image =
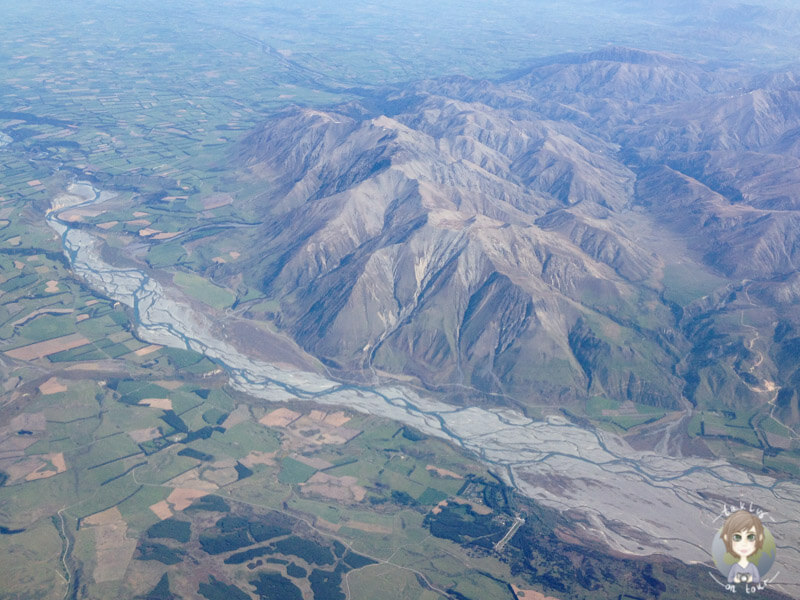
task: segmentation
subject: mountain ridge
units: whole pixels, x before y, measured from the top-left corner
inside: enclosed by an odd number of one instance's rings
[[[330,110],[294,108],[272,117],[242,140],[236,158],[242,180],[265,183],[269,192],[254,208],[262,220],[256,252],[244,259],[249,281],[280,304],[274,320],[306,350],[343,375],[376,372],[412,375],[425,387],[481,402],[501,396],[524,407],[544,402],[578,407],[596,395],[669,409],[710,404],[716,388],[726,389],[722,405],[762,406],[769,399],[757,382],[776,379],[775,358],[765,346],[760,364],[753,366],[754,349],[735,341],[750,332],[734,322],[735,311],[758,314],[759,345],[777,321],[798,325],[778,298],[793,297],[793,285],[778,280],[795,274],[800,251],[793,133],[800,115],[788,91],[770,90],[731,94],[754,79],[668,56],[625,49],[611,49],[539,64],[516,78],[491,81],[458,77],[375,91],[365,103],[352,102]],[[711,371],[699,355],[713,339],[723,350]],[[701,297],[717,299],[702,315],[684,310]],[[738,289],[730,299],[713,295],[722,288]],[[215,270],[221,279],[234,275],[224,264]],[[752,297],[745,279],[761,286]],[[690,141],[704,137],[707,150]],[[693,97],[698,111],[686,110]]]

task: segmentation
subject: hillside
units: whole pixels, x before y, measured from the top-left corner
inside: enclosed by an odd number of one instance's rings
[[[265,190],[250,206],[262,222],[241,267],[216,267],[215,278],[230,281],[240,275],[277,302],[279,310],[249,315],[272,320],[341,377],[367,380],[376,373],[409,376],[456,401],[559,405],[582,410],[588,399],[601,397],[671,410],[691,405],[711,409],[752,408],[771,402],[781,388],[791,389],[800,358],[792,352],[800,325],[793,306],[800,253],[796,138],[800,120],[795,77],[757,77],[721,72],[671,56],[619,48],[582,55],[560,56],[498,82],[451,78],[386,89],[328,111],[297,107],[274,116],[242,140],[235,159],[242,180]],[[797,415],[796,394],[782,393],[781,413]]]

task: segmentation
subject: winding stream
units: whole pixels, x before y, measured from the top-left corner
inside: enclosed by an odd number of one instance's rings
[[[250,358],[225,341],[213,338],[210,318],[192,308],[177,289],[168,289],[138,269],[117,267],[104,261],[100,251],[102,241],[85,229],[74,229],[58,217],[60,209],[96,202],[97,195],[74,194],[71,201],[54,202],[55,209],[48,213],[48,223],[61,235],[64,249],[75,273],[104,294],[133,308],[138,335],[149,342],[198,351],[226,367],[233,386],[265,401],[308,400],[390,418],[452,442],[472,452],[523,493],[547,506],[570,511],[578,528],[618,550],[632,554],[664,553],[688,562],[709,563],[711,540],[722,523],[723,502],[753,504],[769,512],[764,524],[772,530],[779,545],[775,570],[780,572],[774,586],[795,597],[800,596],[800,484],[747,473],[723,461],[673,457],[632,449],[623,438],[606,432],[585,430],[558,417],[536,422],[513,410],[455,407],[394,384],[372,388],[344,385],[314,373],[289,370]]]

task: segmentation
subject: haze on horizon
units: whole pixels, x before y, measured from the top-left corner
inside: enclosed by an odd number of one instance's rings
[[[748,65],[755,69],[780,68],[797,61],[800,44],[800,6],[790,0],[714,1],[665,0],[656,4],[640,0],[573,0],[561,3],[511,0],[474,1],[448,0],[437,2],[418,0],[363,3],[358,1],[302,0],[287,8],[283,2],[182,0],[165,5],[149,0],[132,4],[88,2],[77,8],[66,0],[21,3],[5,0],[0,3],[6,20],[0,29],[11,35],[24,32],[32,21],[57,24],[79,36],[82,27],[102,28],[110,39],[125,39],[131,30],[123,26],[121,17],[143,14],[158,37],[169,38],[169,29],[179,29],[191,23],[209,31],[224,29],[263,43],[286,58],[311,70],[359,86],[457,74],[492,77],[520,68],[541,57],[570,52],[588,52],[611,44],[672,53],[694,60]],[[178,41],[176,52],[184,50]]]

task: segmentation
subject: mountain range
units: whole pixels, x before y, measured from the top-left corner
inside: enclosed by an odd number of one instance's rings
[[[367,382],[376,376],[404,378],[457,402],[578,407],[597,396],[667,409],[768,407],[788,425],[800,423],[800,313],[800,72],[757,73],[692,62],[670,55],[612,47],[591,54],[557,56],[494,81],[454,77],[358,91],[358,100],[323,110],[299,106],[272,116],[241,141],[232,159],[238,178],[263,192],[236,199],[257,214],[260,224],[248,239],[250,250],[237,265],[215,265],[211,274],[220,282],[246,281],[274,301],[270,310],[254,305],[247,316],[270,320],[342,379]]]

